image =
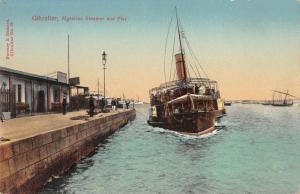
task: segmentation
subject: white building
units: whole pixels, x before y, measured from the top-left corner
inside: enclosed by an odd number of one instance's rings
[[[66,74],[61,72],[57,72],[57,79],[51,78],[46,76],[42,76],[25,72],[20,71],[0,66],[0,112],[11,112],[13,117],[17,114],[22,114],[38,112],[42,112],[59,111],[61,110],[63,98],[66,97],[68,103],[69,101],[69,86],[67,82]]]

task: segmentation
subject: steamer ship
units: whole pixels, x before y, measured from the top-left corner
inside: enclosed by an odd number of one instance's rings
[[[217,82],[208,78],[201,77],[199,67],[203,72],[203,74],[207,75],[204,71],[191,48],[185,35],[184,34],[178,18],[177,10],[175,10],[176,20],[176,29],[174,36],[172,60],[175,59],[176,67],[174,73],[174,80],[166,82],[157,87],[150,89],[149,93],[151,106],[149,112],[149,117],[148,124],[155,127],[160,127],[184,133],[189,133],[201,135],[215,131],[215,119],[225,114],[224,103],[220,96]],[[185,51],[184,47],[185,45],[188,49],[195,65],[191,64],[191,61],[186,59],[187,55]],[[178,53],[174,54],[175,37],[177,36],[179,41],[178,46]],[[193,71],[195,77],[191,77],[191,71]]]

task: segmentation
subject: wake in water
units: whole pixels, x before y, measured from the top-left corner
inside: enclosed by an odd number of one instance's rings
[[[220,130],[219,128],[215,128],[217,129],[213,131],[213,132],[201,135],[186,134],[175,131],[170,130],[162,128],[157,127],[153,127],[152,130],[152,131],[163,134],[169,134],[186,139],[201,139],[208,138],[218,133]]]

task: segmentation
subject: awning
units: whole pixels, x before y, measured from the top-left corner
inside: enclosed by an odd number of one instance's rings
[[[209,95],[201,95],[191,94],[188,94],[181,96],[168,102],[167,104],[178,103],[186,101],[189,97],[190,98],[193,100],[213,100],[213,97]]]

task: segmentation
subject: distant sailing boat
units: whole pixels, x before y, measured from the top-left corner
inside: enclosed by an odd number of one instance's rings
[[[174,70],[174,78],[177,71],[177,79],[175,80],[164,83],[157,87],[153,88],[149,91],[150,95],[150,100],[151,106],[149,116],[148,124],[152,126],[157,126],[176,131],[187,133],[191,133],[199,135],[209,133],[215,130],[215,121],[217,114],[223,114],[225,111],[223,102],[220,97],[220,93],[218,89],[217,82],[206,78],[201,78],[197,66],[192,66],[186,59],[186,54],[183,47],[185,39],[185,43],[191,52],[189,43],[184,35],[178,19],[177,10],[176,11],[176,20],[177,24],[174,36],[173,50],[172,57],[172,63],[174,56],[176,65],[176,73]],[[175,35],[178,34],[179,46],[179,52],[174,55]],[[188,68],[188,64],[194,72],[196,78],[190,77],[190,72]],[[195,60],[195,56],[193,56],[193,60]],[[199,62],[196,60],[198,64],[200,66]]]
[[[293,104],[293,98],[294,98],[296,97],[288,93],[288,89],[286,92],[279,91],[277,90],[273,90],[273,97],[272,104],[270,105],[275,106],[292,106]]]

